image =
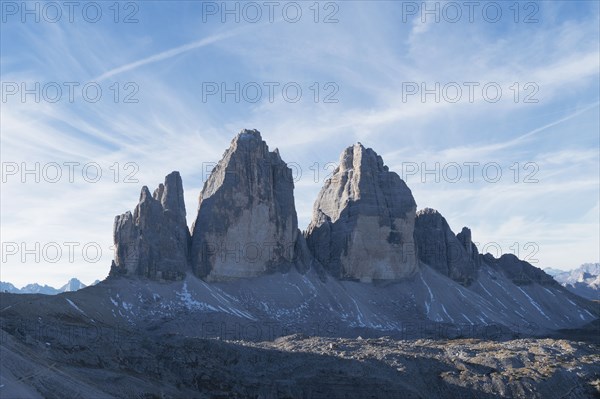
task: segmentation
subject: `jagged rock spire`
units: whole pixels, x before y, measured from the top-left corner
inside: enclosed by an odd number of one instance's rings
[[[152,196],[147,186],[142,187],[139,202],[133,213],[127,212],[115,218],[113,233],[115,249],[115,257],[111,270],[111,275],[124,274],[141,276],[160,279],[178,279],[183,277],[188,269],[189,247],[190,235],[186,222],[186,215],[182,182],[179,172],[173,172],[166,176],[164,184],[160,184]]]

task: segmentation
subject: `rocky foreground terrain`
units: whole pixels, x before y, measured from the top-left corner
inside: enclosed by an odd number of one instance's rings
[[[315,273],[288,273],[210,284],[190,275],[184,281],[160,282],[137,278],[110,278],[94,286],[54,296],[0,293],[0,398],[386,398],[592,398],[600,396],[600,323],[583,308],[560,307],[560,302],[523,303],[524,309],[492,286],[509,284],[498,274],[495,280],[479,279],[477,285],[493,292],[501,302],[531,316],[529,323],[510,324],[504,312],[492,313],[493,305],[466,289],[456,293],[448,288],[451,280],[425,268],[415,279],[395,283],[375,284],[319,278]],[[559,302],[560,289],[532,286],[511,292],[520,302],[544,292]],[[473,317],[481,312],[489,317],[478,323],[458,322],[458,315],[465,313]],[[481,304],[452,303],[453,296],[463,296]],[[572,320],[558,318],[559,312],[572,312]],[[575,320],[591,320],[582,325]],[[550,328],[555,322],[563,328]],[[429,299],[429,291],[438,296]]]
[[[261,342],[192,338],[173,334],[156,336],[138,331],[105,329],[103,334],[91,334],[91,330],[80,325],[80,330],[73,329],[70,334],[47,331],[39,335],[22,327],[4,330],[0,349],[0,397],[5,398],[325,398],[592,398],[600,396],[600,357],[598,344],[548,338],[505,340],[457,339],[453,340],[437,339],[395,340],[388,337],[351,339],[318,337],[297,334]]]

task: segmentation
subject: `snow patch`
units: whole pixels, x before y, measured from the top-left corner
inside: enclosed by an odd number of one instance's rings
[[[442,303],[441,306],[443,311],[448,317],[452,322],[453,323],[454,323],[454,319],[450,316],[446,310],[445,306]]]
[[[87,316],[84,311],[80,309],[76,304],[69,299],[65,298],[66,301],[74,308],[81,313]]]
[[[426,287],[429,293],[430,298],[430,302],[425,301],[426,310],[427,316],[429,316],[430,308],[430,303],[433,303],[434,296],[430,288],[427,284],[423,278],[422,274],[420,274],[420,278],[423,283]]]
[[[364,317],[355,299],[351,297],[351,299],[353,302],[355,306],[357,311],[357,315],[358,321],[360,326],[366,326],[366,325],[363,318]]]
[[[567,301],[573,305],[573,306],[578,307],[575,303],[570,300],[571,299],[566,298]]]
[[[551,295],[554,296],[556,295],[551,291],[548,289],[544,287],[541,287],[546,291]]]
[[[188,290],[187,286],[187,282],[184,281],[181,293],[176,291],[176,294],[185,307],[189,310],[201,310],[218,311],[218,309],[208,304],[202,302],[196,301]]]
[[[456,287],[455,287],[460,294],[460,295],[466,299],[468,299],[464,294],[460,288]]]
[[[479,284],[483,289],[490,297],[494,298],[494,296],[480,283],[482,282],[478,282]]]
[[[256,321],[257,319],[247,312],[238,309],[234,306],[223,295],[230,296],[215,288],[211,287],[205,283],[203,283],[213,298],[224,306],[217,305],[216,307],[206,303],[195,300],[192,296],[187,287],[187,281],[184,281],[181,292],[176,292],[176,293],[180,300],[188,310],[192,310],[222,312]]]
[[[550,320],[550,319],[543,311],[537,303],[520,287],[518,286],[516,287],[528,298],[531,303],[546,319]]]

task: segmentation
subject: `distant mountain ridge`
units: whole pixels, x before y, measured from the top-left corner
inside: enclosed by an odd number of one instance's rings
[[[554,277],[555,276],[562,273],[565,273],[565,270],[549,267],[545,268],[542,270],[549,275]]]
[[[19,289],[10,282],[0,282],[0,292],[14,293],[19,294],[33,294],[56,295],[65,292],[73,292],[88,287],[77,278],[71,278],[68,282],[59,288],[55,288],[48,285],[42,285],[35,283],[28,284]],[[98,279],[89,285],[95,285],[100,282]]]
[[[600,300],[600,263],[585,263],[578,268],[570,271],[560,273],[553,276],[555,280],[570,291],[582,297],[592,300]]]

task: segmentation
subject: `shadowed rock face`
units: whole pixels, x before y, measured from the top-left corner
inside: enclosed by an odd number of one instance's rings
[[[473,262],[476,269],[481,265],[481,259],[476,245],[472,241],[471,230],[464,226],[460,233],[455,236],[464,248],[470,260]]]
[[[346,149],[341,155],[339,166],[335,170],[332,177],[326,181],[314,206],[313,217],[306,233],[308,246],[317,259],[335,277],[346,279],[358,279],[362,281],[400,279],[411,276],[417,269],[417,261],[414,249],[413,235],[416,205],[410,190],[397,174],[388,170],[381,157],[372,150],[357,144]]]
[[[134,211],[133,216],[130,211],[115,218],[113,233],[115,248],[115,257],[111,269],[111,275],[123,274],[143,276],[155,279],[178,279],[183,277],[188,269],[188,259],[190,235],[187,225],[182,182],[179,172],[173,172],[165,177],[165,184],[160,184],[152,196],[146,185],[142,189],[139,202]]]
[[[271,153],[257,130],[244,130],[232,140],[231,145],[206,182],[200,195],[198,215],[193,227],[192,250],[192,269],[197,276],[212,280],[246,277],[252,277],[276,271],[287,271],[294,263],[298,263],[297,251],[305,248],[299,233],[293,195],[294,188],[291,170],[281,158],[277,149]]]
[[[453,233],[444,217],[437,210],[426,208],[417,212],[415,227],[415,238],[419,260],[429,265],[439,272],[467,286],[476,276],[476,272],[480,263],[478,250],[471,240],[471,231],[465,227],[457,236]]]
[[[503,254],[500,258],[496,258],[492,255],[488,253],[481,256],[483,262],[502,272],[505,275],[516,285],[527,285],[535,283],[543,285],[556,287],[560,286],[553,278],[542,270],[519,258],[513,254]]]

